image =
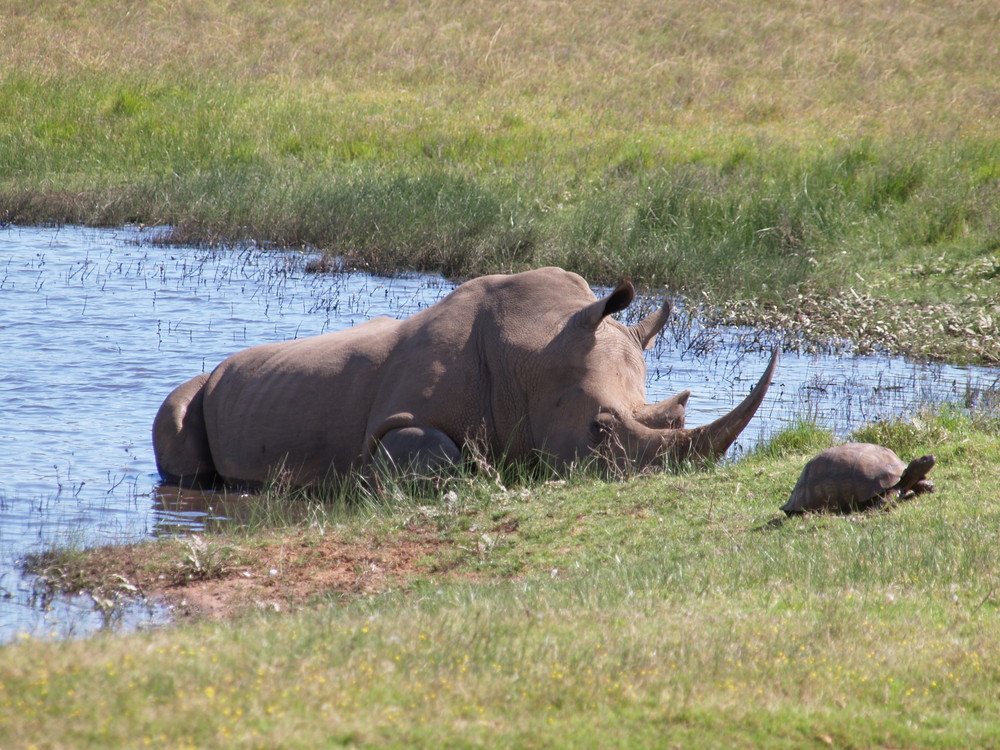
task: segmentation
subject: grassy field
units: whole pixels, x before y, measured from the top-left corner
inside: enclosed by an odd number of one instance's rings
[[[133,548],[58,553],[47,565],[110,585],[165,586],[179,602],[209,584],[236,590],[249,580],[262,581],[234,620],[202,622],[159,631],[55,643],[27,640],[5,647],[0,669],[0,733],[9,747],[318,747],[497,747],[994,747],[1000,742],[994,699],[1000,684],[998,507],[992,500],[1000,454],[1000,422],[947,409],[865,429],[855,437],[887,443],[905,456],[935,451],[937,491],[888,513],[788,519],[778,512],[806,458],[833,438],[806,423],[790,429],[739,463],[703,472],[633,478],[616,485],[581,476],[562,483],[526,483],[505,490],[489,479],[457,483],[446,496],[342,508],[314,506],[306,519],[274,532],[274,519],[200,539],[195,566],[192,540],[162,540]],[[339,568],[352,585],[303,589],[303,582]],[[377,565],[399,573],[370,588],[358,585]]]
[[[725,315],[779,324],[808,302],[822,312],[830,300],[862,298],[832,322],[814,314],[792,322],[817,338],[844,333],[898,351],[955,360],[999,361],[1000,349],[988,335],[1000,311],[1000,129],[1000,57],[993,33],[1000,20],[995,3],[766,3],[749,8],[718,3],[475,3],[367,4],[168,2],[121,8],[103,2],[0,3],[5,64],[0,79],[0,221],[170,224],[178,240],[196,242],[253,241],[323,248],[363,268],[435,268],[455,277],[552,263],[572,268],[595,282],[634,280],[734,304]],[[885,333],[863,328],[874,317]]]

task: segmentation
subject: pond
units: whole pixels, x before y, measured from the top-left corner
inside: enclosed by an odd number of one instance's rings
[[[150,424],[163,398],[175,386],[240,349],[260,343],[314,335],[354,325],[376,315],[407,316],[446,296],[454,284],[435,276],[376,277],[364,274],[316,274],[305,271],[310,254],[245,248],[225,251],[157,246],[152,229],[0,228],[0,547],[0,643],[20,636],[64,637],[91,632],[103,623],[90,598],[40,602],[30,580],[19,573],[23,556],[55,544],[89,545],[134,540],[154,534],[200,529],[202,514],[165,509],[155,495],[158,482],[150,442]],[[963,400],[978,389],[997,387],[1000,370],[914,363],[898,358],[785,352],[765,404],[729,454],[736,457],[798,417],[807,415],[843,436],[864,422],[911,412],[922,405],[941,400]],[[654,349],[647,353],[649,400],[658,400],[690,387],[688,425],[705,424],[739,403],[765,368],[772,342],[748,329],[708,328],[680,308]],[[139,608],[125,616],[129,627],[163,621],[165,613]]]

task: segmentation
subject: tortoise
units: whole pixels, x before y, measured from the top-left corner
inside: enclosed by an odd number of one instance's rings
[[[897,500],[906,499],[934,490],[934,484],[924,478],[935,464],[934,455],[924,455],[906,464],[892,450],[879,445],[867,443],[847,443],[822,451],[806,464],[787,502],[781,508],[787,515],[827,511],[841,513],[884,507]]]

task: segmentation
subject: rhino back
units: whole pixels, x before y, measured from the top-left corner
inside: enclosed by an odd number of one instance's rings
[[[346,330],[298,340],[251,347],[226,359],[214,371],[205,387],[204,408],[206,428],[216,469],[228,481],[262,483],[276,466],[284,465],[297,485],[323,480],[332,470],[342,474],[357,466],[361,456],[369,413],[383,373],[384,365],[396,345],[400,323],[390,318],[378,318]]]
[[[595,298],[583,278],[558,268],[545,268],[519,274],[482,276],[464,283],[437,304],[402,322],[398,348],[387,362],[367,430],[377,440],[386,426],[399,426],[398,416],[405,415],[414,425],[441,430],[459,445],[475,440],[492,455],[515,459],[530,453],[535,446],[530,436],[531,393],[552,378],[553,369],[561,369],[563,357],[552,352],[550,347],[572,313]]]

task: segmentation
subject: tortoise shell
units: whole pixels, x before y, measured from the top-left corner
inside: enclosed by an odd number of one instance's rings
[[[880,445],[865,443],[847,443],[822,451],[806,464],[787,502],[781,509],[788,514],[831,511],[844,513],[871,507],[882,507],[911,491],[918,493],[933,490],[933,484],[923,478],[934,465],[934,456],[921,456],[907,465],[891,450]]]

